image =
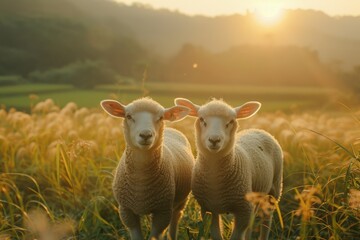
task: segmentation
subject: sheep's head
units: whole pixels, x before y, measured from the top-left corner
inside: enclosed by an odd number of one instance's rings
[[[190,116],[198,117],[195,123],[196,133],[196,139],[198,148],[203,152],[214,154],[216,153],[225,154],[232,149],[235,139],[235,135],[237,128],[237,119],[245,119],[254,115],[260,109],[261,105],[259,102],[248,102],[238,107],[233,108],[222,100],[213,100],[201,106],[194,104],[190,100],[182,98],[175,99],[175,104],[187,107],[190,109]]]
[[[143,98],[134,101],[130,104],[126,105],[114,100],[105,100],[101,101],[102,108],[110,115],[117,118],[124,118],[123,124],[126,141],[131,146],[143,150],[147,150],[160,145],[162,140],[164,125],[164,120],[175,121],[179,120],[185,117],[190,111],[188,108],[181,106],[176,106],[164,109],[160,104],[149,98]]]

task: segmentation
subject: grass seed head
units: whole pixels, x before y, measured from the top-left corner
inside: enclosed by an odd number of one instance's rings
[[[313,205],[316,204],[321,204],[322,202],[321,197],[320,199],[321,193],[320,186],[306,186],[301,193],[297,193],[295,197],[295,199],[299,201],[299,206],[295,213],[296,216],[301,216],[303,222],[308,222],[314,214],[315,213]]]
[[[269,216],[271,212],[275,209],[275,202],[276,200],[272,197],[263,193],[253,192],[251,192],[246,194],[245,199],[251,203],[255,206],[258,207],[258,213],[260,217],[262,217]]]
[[[349,207],[355,211],[359,214],[360,214],[360,191],[355,189],[350,189],[349,200]]]
[[[0,236],[0,240],[11,240],[10,236],[5,234],[3,235],[2,233]]]
[[[45,212],[38,210],[30,211],[25,221],[25,226],[30,233],[31,237],[35,237],[40,240],[59,240],[74,233],[74,222],[71,220],[64,220],[59,222],[53,223],[51,222]]]

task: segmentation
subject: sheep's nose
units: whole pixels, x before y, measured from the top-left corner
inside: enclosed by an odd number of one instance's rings
[[[221,141],[220,137],[218,136],[211,136],[213,137],[209,137],[209,139],[208,139],[211,144],[215,146],[215,145]]]
[[[145,131],[142,131],[139,135],[142,139],[146,141],[153,136],[152,132],[149,130]]]

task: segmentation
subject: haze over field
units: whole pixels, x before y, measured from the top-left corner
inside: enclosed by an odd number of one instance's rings
[[[321,58],[326,62],[341,61],[346,68],[360,63],[360,32],[353,29],[360,29],[360,16],[331,16],[321,11],[297,9],[289,10],[265,8],[263,22],[257,15],[262,14],[254,10],[239,14],[212,17],[202,16],[189,16],[177,11],[171,11],[163,9],[157,10],[148,5],[135,4],[131,6],[111,3],[102,5],[104,11],[99,11],[98,4],[93,1],[85,5],[90,13],[98,15],[109,16],[122,22],[134,33],[137,39],[145,45],[153,49],[157,52],[168,56],[174,54],[183,43],[191,43],[202,46],[213,51],[222,51],[238,45],[247,44],[283,46],[292,45],[311,48],[318,51]],[[271,21],[272,14],[277,14],[281,10],[283,16],[272,26],[266,25],[266,20]],[[221,3],[226,6],[226,1]]]
[[[140,2],[152,6],[157,9],[163,8],[182,12],[191,15],[195,15],[216,16],[221,15],[242,14],[248,11],[254,11],[269,15],[274,15],[274,12],[285,9],[311,9],[324,12],[327,14],[334,16],[342,16],[346,15],[355,16],[360,16],[360,3],[356,0],[349,0],[345,1],[341,0],[318,0],[314,1],[294,0],[289,1],[285,0],[272,0],[268,1],[260,0],[244,0],[240,1],[236,0],[228,0],[222,1],[212,0],[200,1],[184,0],[180,1],[172,0],[115,0],[115,1],[127,4],[131,4]]]
[[[99,84],[139,82],[146,76],[147,81],[156,82],[173,82],[283,86],[306,86],[346,88],[356,92],[359,88],[360,64],[360,30],[360,16],[332,16],[320,11],[295,9],[304,5],[293,5],[287,11],[280,1],[272,1],[267,4],[251,1],[255,5],[246,12],[246,1],[239,14],[216,16],[187,15],[178,11],[159,9],[161,1],[153,1],[156,8],[138,3],[131,5],[108,0],[69,0],[60,2],[53,0],[16,1],[4,0],[0,2],[0,71],[0,84],[20,82],[70,84],[79,87],[91,88]],[[348,4],[357,9],[353,1],[348,1],[344,9],[349,9]],[[209,11],[216,6],[215,2],[209,1]],[[230,1],[221,3],[227,6],[235,3]],[[168,5],[172,10],[178,5]]]

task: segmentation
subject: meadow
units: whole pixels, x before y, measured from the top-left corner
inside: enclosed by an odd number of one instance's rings
[[[254,117],[240,122],[240,129],[251,128],[261,128],[273,134],[284,150],[284,186],[283,195],[276,211],[270,235],[270,239],[360,239],[360,181],[359,177],[360,131],[360,109],[332,103],[327,97],[333,93],[329,90],[302,88],[294,89],[208,86],[177,84],[168,85],[159,83],[142,86],[100,86],[92,90],[78,90],[65,85],[41,85],[4,87],[0,89],[0,103],[4,105],[0,112],[0,239],[128,239],[128,235],[118,216],[118,207],[112,195],[111,184],[113,173],[124,148],[121,120],[109,117],[97,106],[102,98],[114,98],[126,102],[143,95],[150,95],[165,106],[170,106],[175,95],[188,97],[201,104],[212,96],[223,97],[232,104],[240,104],[247,100],[261,100],[264,108]],[[202,221],[196,201],[191,196],[179,226],[179,239],[200,239],[209,237],[209,225],[207,220]],[[195,155],[193,118],[168,125],[180,130],[189,138]],[[259,231],[259,221],[266,210],[259,208],[259,217],[254,216],[251,228],[254,240]],[[225,238],[230,237],[231,215],[223,216]],[[144,217],[142,221],[144,233],[149,234],[149,217]],[[8,106],[14,106],[21,111]]]
[[[83,89],[75,88],[71,85],[61,84],[27,84],[8,86],[2,86],[0,89],[0,104],[5,108],[13,107],[17,109],[29,112],[31,104],[51,98],[58,106],[63,107],[69,102],[74,102],[80,107],[95,108],[99,108],[99,101],[106,98],[115,98],[120,99],[126,103],[145,95],[153,96],[165,106],[171,106],[173,103],[174,96],[180,96],[187,97],[199,102],[204,102],[208,100],[212,97],[223,98],[232,104],[236,104],[250,100],[266,101],[267,103],[262,110],[266,111],[285,110],[298,106],[310,105],[315,103],[327,101],[325,100],[334,95],[334,90],[330,88],[298,87],[258,86],[245,86],[214,84],[201,84],[191,83],[147,82],[139,82],[141,83],[110,85],[101,85],[97,86],[93,89]]]

